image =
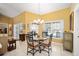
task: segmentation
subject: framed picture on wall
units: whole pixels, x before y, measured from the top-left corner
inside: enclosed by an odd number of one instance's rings
[[[7,34],[8,32],[8,25],[3,23],[0,23],[0,34]]]
[[[9,36],[12,36],[13,29],[12,24],[9,24],[8,30],[9,34],[8,32]]]
[[[73,31],[74,29],[74,13],[73,11],[70,15],[70,30]]]

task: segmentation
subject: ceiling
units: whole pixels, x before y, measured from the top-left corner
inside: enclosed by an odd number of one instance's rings
[[[46,14],[47,13],[56,11],[64,8],[71,7],[73,5],[70,3],[0,3],[0,13],[7,16],[12,17],[16,17],[14,16],[18,15],[23,12],[26,11],[38,14]]]

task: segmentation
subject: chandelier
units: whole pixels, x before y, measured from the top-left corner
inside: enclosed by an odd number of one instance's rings
[[[36,19],[32,22],[34,23],[41,24],[45,21],[43,20],[39,17],[39,18]],[[38,12],[41,13],[40,8],[40,2],[38,6],[39,7]]]
[[[38,19],[33,21],[33,23],[41,24],[45,21],[40,19],[40,18]]]

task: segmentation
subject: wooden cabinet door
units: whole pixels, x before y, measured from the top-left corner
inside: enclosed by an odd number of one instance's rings
[[[73,50],[73,34],[68,32],[67,32],[65,33],[64,34],[64,40],[63,45],[64,49],[72,52]]]

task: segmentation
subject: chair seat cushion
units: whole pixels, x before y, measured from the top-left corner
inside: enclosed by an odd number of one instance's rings
[[[32,47],[30,48],[35,47],[33,48],[38,47],[39,44],[36,42],[33,44],[30,42],[31,43],[27,43],[29,44],[28,47]]]
[[[43,43],[47,43],[45,44],[49,43],[49,40],[48,39],[46,40],[44,40]]]
[[[43,43],[44,48],[45,47],[48,47],[49,45],[50,44]]]
[[[44,40],[46,41],[42,42],[42,44],[44,47],[48,47],[49,45],[49,40]]]

